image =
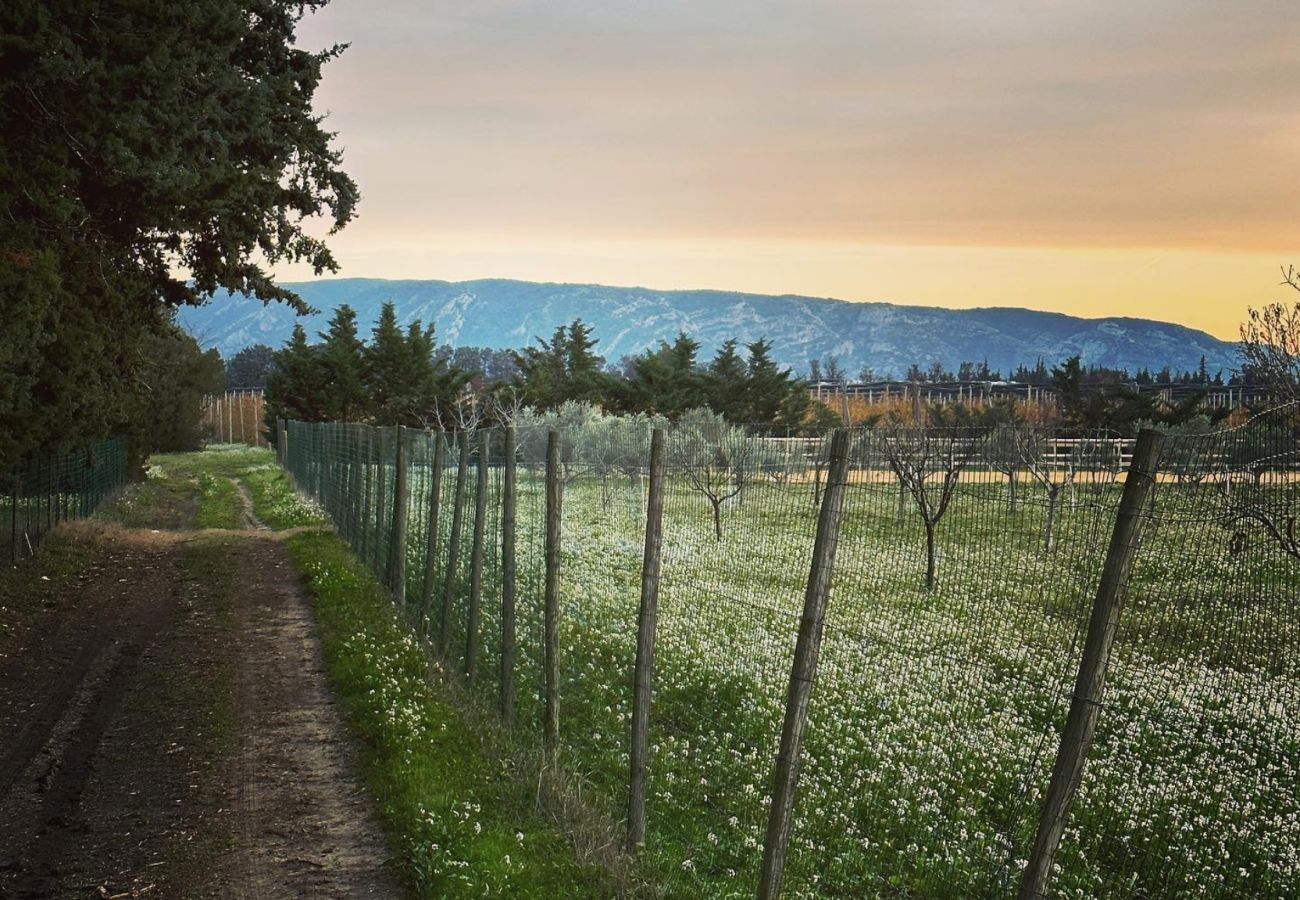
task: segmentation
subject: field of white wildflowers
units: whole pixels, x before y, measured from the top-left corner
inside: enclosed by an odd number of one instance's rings
[[[1019,877],[1057,745],[1120,489],[1112,484],[1079,484],[1057,506],[1055,550],[1042,549],[1047,500],[1023,483],[1016,509],[993,475],[962,484],[940,529],[937,589],[924,590],[924,535],[910,503],[899,521],[897,488],[882,479],[851,483],[801,774],[786,890],[788,896],[1008,896]],[[1300,568],[1257,529],[1238,547],[1213,519],[1210,487],[1164,486],[1131,583],[1095,745],[1060,855],[1054,894],[1065,897],[1300,896],[1300,819],[1295,798],[1300,751]],[[678,473],[669,479],[651,737],[649,831],[644,858],[669,896],[751,897],[761,855],[772,769],[815,528],[814,484],[808,478],[756,482],[723,506],[721,540],[715,536],[710,504]],[[644,477],[572,467],[564,489],[560,714],[564,760],[590,784],[589,798],[619,818],[626,802],[631,686],[644,523]],[[519,603],[518,716],[524,732],[541,730],[543,490],[539,471],[521,467],[518,523]],[[499,670],[499,469],[491,469],[477,691],[495,703]],[[475,469],[470,467],[449,643],[453,660],[464,656]],[[412,479],[407,598],[419,596],[424,578],[428,478]],[[443,477],[434,610],[442,603],[454,468]]]

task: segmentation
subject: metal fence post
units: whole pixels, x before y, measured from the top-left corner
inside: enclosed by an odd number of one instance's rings
[[[468,682],[472,686],[476,679],[478,658],[481,603],[488,487],[488,460],[490,433],[484,428],[479,435],[475,506],[475,517],[472,535],[469,607],[467,612],[465,670]]]
[[[546,465],[545,579],[544,588],[544,679],[545,695],[544,746],[548,755],[554,755],[559,746],[559,653],[558,642],[561,520],[562,495],[560,473],[559,432],[552,428],[548,431]]]
[[[665,442],[663,429],[655,428],[652,433],[649,466],[649,486],[636,652],[630,757],[629,801],[627,849],[634,853],[645,843],[646,821],[645,801],[649,748],[649,728],[662,545],[662,523],[664,503],[664,454]]]
[[[516,439],[515,425],[508,425],[505,430],[503,495],[502,500],[502,555],[501,566],[502,632],[500,699],[502,719],[507,726],[513,726],[515,717],[516,601],[516,512],[517,494]]]
[[[848,465],[849,431],[838,430],[832,438],[830,466],[818,522],[804,605],[789,683],[787,705],[773,780],[772,798],[757,895],[760,900],[774,900],[779,897],[786,858],[798,779],[802,741],[807,722],[810,696],[816,673],[839,533]]]
[[[1139,435],[1116,516],[1115,525],[1096,594],[1071,703],[1037,829],[1035,841],[1020,885],[1020,900],[1035,900],[1046,897],[1054,862],[1091,745],[1103,695],[1109,659],[1145,521],[1147,502],[1156,478],[1157,461],[1166,437],[1155,430],[1144,429]]]

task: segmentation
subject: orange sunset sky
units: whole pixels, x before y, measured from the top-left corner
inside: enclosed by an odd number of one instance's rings
[[[363,193],[359,218],[331,240],[345,276],[460,279],[502,277],[670,288],[713,288],[953,306],[1022,306],[1087,316],[1130,315],[1177,321],[1233,339],[1247,306],[1283,299],[1278,266],[1300,261],[1300,49],[1291,2],[1123,2],[714,2],[569,2],[404,2],[336,0],[300,25],[300,45],[352,44],[327,70],[317,100]],[[282,278],[311,277],[300,268],[283,267]]]

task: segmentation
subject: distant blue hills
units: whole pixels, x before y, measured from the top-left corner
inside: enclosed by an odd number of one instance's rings
[[[1079,353],[1084,363],[1117,368],[1195,370],[1204,356],[1211,374],[1238,366],[1237,345],[1185,326],[1137,318],[1084,319],[1063,314],[1006,307],[959,310],[876,302],[856,302],[792,295],[766,295],[710,290],[664,290],[492,279],[463,281],[357,279],[285,283],[320,313],[300,319],[314,341],[335,308],[346,303],[357,310],[362,330],[367,333],[384,301],[394,301],[403,325],[413,319],[436,322],[438,341],[457,346],[520,347],[579,317],[593,327],[600,351],[610,362],[656,345],[683,330],[700,342],[705,356],[730,337],[746,342],[765,336],[773,343],[774,357],[802,374],[810,361],[833,353],[851,375],[868,366],[880,374],[901,377],[913,363],[926,367],[937,361],[952,371],[963,361],[983,361],[1005,373],[1041,358],[1052,364]],[[206,306],[181,310],[180,323],[206,347],[217,347],[226,359],[256,342],[278,347],[289,337],[297,317],[286,307],[237,295],[216,298]]]

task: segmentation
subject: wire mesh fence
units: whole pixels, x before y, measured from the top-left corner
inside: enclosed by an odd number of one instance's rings
[[[749,896],[772,879],[783,896],[1287,897],[1300,893],[1300,819],[1293,794],[1300,754],[1297,606],[1300,602],[1300,415],[1293,406],[1229,431],[1166,438],[1141,467],[1132,445],[1105,434],[1056,435],[1035,429],[854,429],[836,470],[830,434],[782,439],[696,414],[670,427],[645,417],[525,417],[514,427],[450,433],[289,422],[283,460],[300,488],[317,499],[444,657],[523,737],[551,747],[547,712],[558,716],[557,754],[588,786],[584,796],[616,822],[629,816],[635,697],[641,684],[650,696],[642,827],[632,840],[667,896]],[[664,427],[661,520],[652,515],[651,445],[654,428]],[[833,589],[824,613],[808,618],[819,565]],[[653,676],[637,666],[638,628],[654,633]],[[646,581],[647,521],[663,550],[656,576]],[[793,806],[775,789],[793,745]],[[832,564],[814,552],[834,520]],[[784,813],[790,825],[775,856],[772,824]],[[802,712],[792,702],[798,681],[814,685]],[[647,590],[658,602],[647,619]]]
[[[120,440],[106,440],[74,452],[58,455],[38,455],[0,481],[0,554],[6,554],[10,565],[31,555],[46,533],[60,522],[91,515],[106,495],[124,481],[126,472],[125,450]]]

